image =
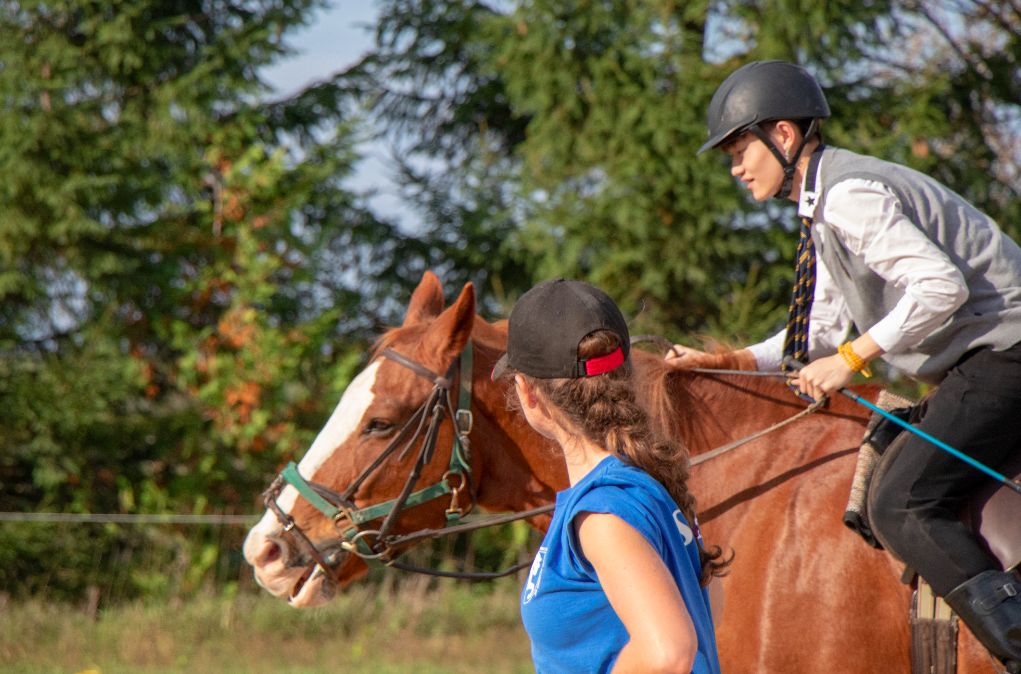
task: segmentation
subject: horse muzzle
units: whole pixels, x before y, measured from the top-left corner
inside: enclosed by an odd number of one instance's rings
[[[254,576],[258,584],[276,597],[286,598],[291,605],[303,607],[320,605],[329,601],[336,595],[339,584],[340,571],[351,555],[338,544],[333,544],[318,551],[320,558],[324,564],[301,551],[299,546],[292,545],[283,531],[269,535],[253,530],[244,544],[244,557],[253,568]]]

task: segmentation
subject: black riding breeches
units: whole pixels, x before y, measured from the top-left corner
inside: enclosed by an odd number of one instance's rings
[[[913,568],[942,596],[982,571],[1001,568],[998,562],[982,546],[958,517],[969,495],[993,478],[913,433],[883,475],[873,498],[872,523],[889,549]],[[969,353],[951,369],[934,394],[927,399],[918,428],[998,472],[1008,458],[1021,450],[1021,343],[998,353],[986,347]]]

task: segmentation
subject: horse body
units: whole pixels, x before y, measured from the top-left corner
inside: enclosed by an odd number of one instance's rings
[[[697,496],[703,536],[708,544],[735,551],[735,559],[722,583],[726,604],[716,632],[725,674],[909,673],[909,588],[900,582],[901,566],[886,553],[870,548],[840,522],[868,412],[838,397],[827,408],[692,468],[692,491]],[[471,286],[446,310],[438,278],[428,273],[414,294],[403,325],[384,336],[376,352],[387,346],[442,374],[471,339],[475,349],[471,466],[478,506],[492,511],[521,511],[549,503],[568,482],[561,456],[508,405],[506,384],[491,381],[488,374],[507,341],[505,324],[490,324],[475,315]],[[781,382],[733,375],[708,376],[670,370],[658,356],[633,350],[640,395],[662,431],[682,440],[693,457],[777,423],[804,408]],[[428,394],[428,383],[397,364],[376,357],[342,401],[299,469],[306,478],[335,489],[343,488],[370,462]],[[335,591],[364,574],[367,567],[360,557],[348,555],[332,566],[332,581],[316,571],[275,517],[268,513],[246,538],[244,553],[261,585],[299,607],[327,602]],[[328,550],[337,543],[338,528],[287,487],[276,501],[317,546]],[[355,493],[359,505],[388,500],[400,491],[409,460],[394,459]],[[442,526],[445,503],[438,501],[414,507],[400,518],[400,532]],[[993,674],[988,656],[963,629],[958,674]],[[453,433],[449,422],[441,429],[436,461],[422,474],[421,483],[441,479]],[[548,515],[531,520],[539,529],[548,525]],[[874,399],[876,389],[861,392]]]
[[[723,581],[725,606],[718,630],[721,660],[725,672],[909,672],[908,618],[909,589],[898,580],[900,570],[890,557],[869,547],[840,523],[863,427],[859,420],[842,419],[821,412],[695,468],[692,489],[698,497],[706,542],[735,550],[735,560]],[[794,398],[780,385],[776,395]]]
[[[723,581],[725,605],[717,630],[722,670],[728,674],[833,672],[864,674],[911,671],[909,624],[910,588],[899,580],[904,567],[887,553],[870,547],[842,524],[857,454],[869,412],[846,398],[834,397],[824,409],[694,467],[691,482],[706,543],[735,551],[735,559]],[[661,431],[683,439],[693,457],[789,419],[803,407],[782,382],[735,375],[701,375],[666,372],[660,358],[636,354],[639,382]],[[965,629],[959,642],[958,674],[992,674],[991,659]],[[858,388],[859,395],[874,401],[879,391],[875,386]]]

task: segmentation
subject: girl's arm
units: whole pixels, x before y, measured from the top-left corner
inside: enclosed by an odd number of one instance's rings
[[[575,519],[574,526],[584,555],[593,566],[610,603],[628,631],[630,639],[621,652],[612,671],[616,674],[638,672],[691,673],[697,650],[697,638],[692,620],[673,578],[660,556],[639,532],[615,515],[600,513],[582,513]]]

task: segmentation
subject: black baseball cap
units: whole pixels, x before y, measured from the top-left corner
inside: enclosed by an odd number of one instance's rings
[[[583,281],[556,279],[538,284],[521,296],[512,310],[509,320],[507,352],[498,360],[491,376],[495,380],[500,378],[508,366],[519,372],[540,379],[575,378],[598,375],[615,369],[624,363],[629,353],[630,341],[626,322],[618,307],[603,291]],[[599,330],[610,330],[620,338],[621,346],[611,353],[597,358],[583,359],[578,356],[579,343],[588,335]]]

